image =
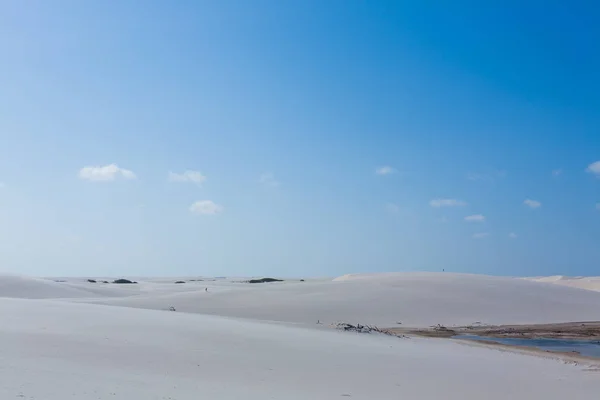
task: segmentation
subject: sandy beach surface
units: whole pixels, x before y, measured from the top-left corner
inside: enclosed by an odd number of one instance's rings
[[[335,279],[299,280],[260,284],[247,284],[244,278],[179,277],[175,278],[128,277],[138,284],[122,285],[109,283],[113,278],[104,277],[78,278],[35,278],[5,275],[0,277],[0,397],[50,400],[77,399],[321,399],[351,398],[356,399],[539,399],[590,398],[600,391],[600,377],[592,359],[589,363],[570,362],[569,358],[532,356],[522,351],[498,351],[498,347],[416,336],[401,338],[389,335],[342,332],[331,327],[336,322],[370,324],[385,327],[411,327],[424,330],[436,324],[451,326],[542,324],[600,320],[600,292],[520,279],[458,274],[400,273],[396,274],[350,275]]]

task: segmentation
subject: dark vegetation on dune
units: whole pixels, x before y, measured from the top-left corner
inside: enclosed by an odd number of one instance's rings
[[[183,284],[187,282],[184,281],[176,281],[175,284]]]
[[[401,334],[397,334],[389,330],[381,329],[376,326],[365,325],[357,324],[356,325],[342,322],[343,323],[337,323],[333,325],[336,329],[346,331],[361,333],[377,333],[386,335],[395,336],[402,338],[409,338],[406,336]]]
[[[87,282],[92,283],[97,283],[97,281],[93,279],[88,279]]]
[[[282,282],[283,280],[272,278],[262,278],[260,279],[252,279],[247,282],[250,283],[260,283],[277,282]]]
[[[137,282],[128,280],[129,279],[117,279],[112,282],[115,284],[137,284]]]

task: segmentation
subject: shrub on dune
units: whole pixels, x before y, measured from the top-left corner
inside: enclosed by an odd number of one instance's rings
[[[262,278],[260,279],[252,279],[247,282],[250,283],[260,283],[277,282],[282,282],[283,280],[272,278]]]
[[[128,280],[129,279],[117,279],[112,282],[115,284],[137,284],[137,282]]]

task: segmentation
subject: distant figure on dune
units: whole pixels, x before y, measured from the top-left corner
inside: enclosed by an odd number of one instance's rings
[[[208,288],[205,288],[206,293],[208,290]]]

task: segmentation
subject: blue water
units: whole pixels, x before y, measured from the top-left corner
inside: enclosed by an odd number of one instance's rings
[[[510,338],[497,338],[483,337],[475,335],[459,335],[452,337],[458,339],[466,339],[500,343],[505,345],[534,347],[543,350],[565,352],[571,352],[575,351],[583,356],[595,357],[600,358],[600,341],[594,341],[573,340],[555,339],[548,339],[540,338],[532,339]]]

